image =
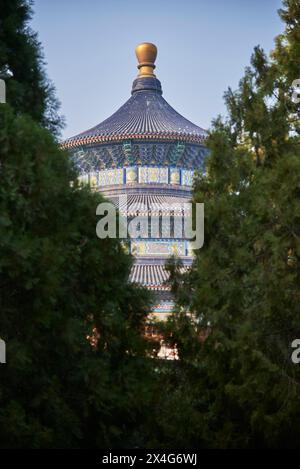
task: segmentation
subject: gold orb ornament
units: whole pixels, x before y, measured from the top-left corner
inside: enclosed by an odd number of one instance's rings
[[[151,43],[145,42],[138,45],[135,50],[135,51],[139,64],[138,66],[139,72],[138,78],[147,77],[155,77],[153,71],[155,68],[155,62],[157,55],[157,47]]]

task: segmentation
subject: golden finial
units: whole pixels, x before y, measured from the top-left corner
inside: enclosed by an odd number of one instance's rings
[[[138,78],[149,77],[155,77],[153,70],[156,68],[154,63],[156,59],[157,55],[157,48],[154,44],[145,42],[138,45],[135,50],[139,65],[137,66],[139,70]]]

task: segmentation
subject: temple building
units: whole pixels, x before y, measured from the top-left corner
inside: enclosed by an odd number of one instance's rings
[[[90,185],[113,202],[129,221],[138,216],[142,220],[155,220],[147,230],[142,230],[139,237],[130,237],[129,242],[130,250],[136,259],[131,274],[131,281],[139,283],[156,292],[157,301],[152,313],[162,319],[172,311],[173,303],[168,282],[168,275],[164,265],[166,261],[172,254],[180,258],[184,269],[188,268],[193,260],[189,241],[185,239],[177,221],[185,216],[183,206],[190,200],[194,173],[202,169],[207,150],[205,143],[207,135],[205,130],[192,123],[173,109],[162,96],[161,84],[154,74],[157,47],[150,43],[141,43],[136,49],[139,73],[132,86],[131,97],[109,118],[92,128],[66,140],[63,146],[69,150],[79,171],[81,181]],[[163,223],[169,217],[170,223]]]

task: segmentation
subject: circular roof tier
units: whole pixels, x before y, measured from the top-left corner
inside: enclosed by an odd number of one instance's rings
[[[136,52],[139,63],[139,76],[134,80],[130,99],[111,116],[103,122],[88,130],[66,140],[62,146],[65,148],[73,148],[100,143],[118,142],[122,141],[135,139],[139,140],[172,141],[181,141],[190,143],[203,144],[207,136],[207,132],[202,128],[194,124],[185,118],[169,105],[162,96],[162,90],[160,81],[156,78],[153,72],[155,67],[154,63],[156,56],[156,48],[153,44],[147,43],[143,43],[136,48]]]

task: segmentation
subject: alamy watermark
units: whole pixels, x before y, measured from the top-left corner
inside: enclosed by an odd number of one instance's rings
[[[292,83],[293,92],[292,95],[292,99],[293,103],[298,104],[300,103],[300,79],[295,79]]]
[[[13,77],[13,72],[9,69],[8,65],[6,65],[0,69],[0,104],[6,104],[6,81],[4,81]]]
[[[292,343],[291,342],[291,347],[296,350],[294,350],[291,356],[291,359],[294,364],[299,364],[300,362],[300,339],[294,339]]]
[[[6,362],[6,344],[4,340],[0,339],[0,364],[5,364]]]
[[[120,196],[118,205],[120,209],[118,218],[116,205],[110,202],[106,202],[100,203],[97,207],[96,212],[101,218],[98,222],[96,228],[96,233],[99,239],[112,238],[116,238],[125,239],[129,238],[136,239],[140,238],[144,239],[151,238],[172,238],[190,240],[190,245],[193,250],[201,248],[204,242],[204,203],[164,203],[149,205],[139,203],[134,212],[131,206],[128,206],[127,195]],[[130,214],[131,210],[134,215]]]
[[[4,80],[2,79],[0,79],[0,104],[5,104],[6,102],[6,84]]]

